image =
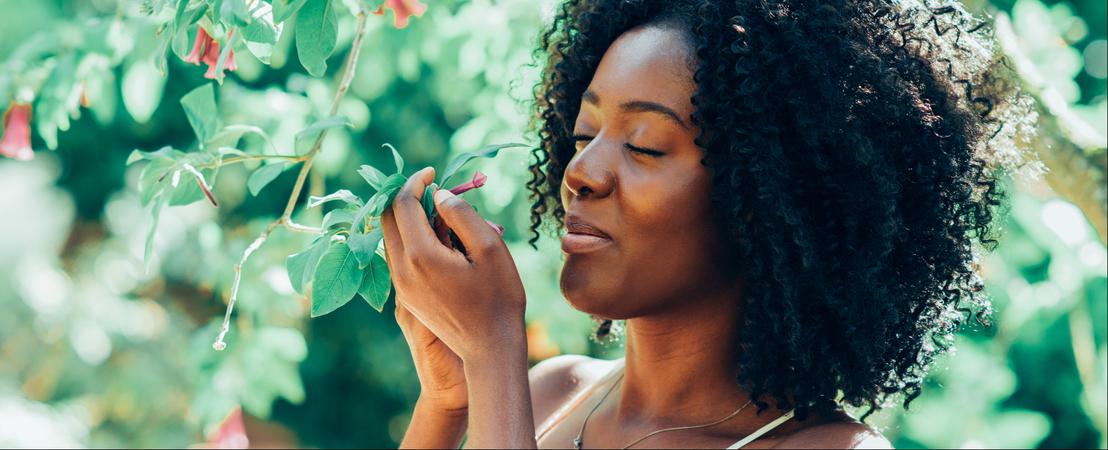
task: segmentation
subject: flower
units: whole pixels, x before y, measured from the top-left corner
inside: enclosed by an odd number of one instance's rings
[[[208,442],[202,447],[211,448],[248,448],[249,444],[249,440],[245,429],[244,418],[241,408],[236,406],[223,420],[218,426],[208,437]]]
[[[451,193],[458,195],[472,189],[478,188],[484,185],[488,177],[484,174],[478,171],[476,171],[471,181],[459,185],[449,189]]]
[[[209,79],[221,79],[224,75],[216,70],[220,53],[220,45],[219,41],[210,36],[203,27],[198,27],[198,32],[191,51],[184,59],[185,62],[191,63],[199,66],[203,63],[208,65],[208,69],[204,76]],[[228,51],[228,56],[223,69],[229,71],[234,71],[238,69],[235,60],[234,49]],[[228,40],[233,35],[233,31],[228,34]]]
[[[30,123],[33,107],[29,104],[12,102],[3,118],[3,134],[0,143],[0,154],[18,160],[30,160],[34,157],[30,140],[31,136]]]
[[[377,15],[384,15],[384,8],[392,9],[394,14],[394,26],[399,29],[406,27],[410,16],[421,17],[428,7],[424,4],[420,4],[419,0],[385,0],[385,2],[373,13]]]

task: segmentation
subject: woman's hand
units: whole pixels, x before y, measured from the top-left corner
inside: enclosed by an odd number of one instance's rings
[[[410,348],[421,387],[420,401],[434,410],[453,417],[465,418],[468,407],[468,394],[462,360],[423,324],[403,306],[398,291],[396,310],[396,319]]]
[[[433,231],[421,206],[422,193],[434,178],[434,170],[428,167],[412,175],[397,194],[392,205],[381,217],[387,260],[396,293],[398,311],[401,307],[426,329],[410,326],[409,346],[419,339],[434,345],[434,336],[447,348],[435,351],[440,355],[433,369],[429,366],[420,374],[421,382],[432,383],[425,376],[434,378],[447,373],[450,361],[445,350],[451,350],[462,361],[480,360],[520,346],[525,349],[524,324],[525,296],[523,286],[513,260],[502,239],[467,202],[445,190],[435,192],[435,208],[444,225],[455,232],[465,249],[464,254],[440,241],[444,234]]]

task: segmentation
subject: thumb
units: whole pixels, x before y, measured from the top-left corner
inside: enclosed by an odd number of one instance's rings
[[[435,207],[444,224],[455,232],[468,254],[481,254],[498,248],[503,245],[500,235],[483,219],[469,203],[445,189],[438,189],[434,195]]]

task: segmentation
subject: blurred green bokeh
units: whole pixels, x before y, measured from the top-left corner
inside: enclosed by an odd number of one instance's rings
[[[58,136],[55,152],[36,133],[34,161],[0,160],[0,262],[0,447],[180,447],[195,444],[236,405],[243,407],[252,444],[321,447],[391,447],[400,441],[419,389],[406,344],[393,320],[391,301],[382,315],[358,300],[325,317],[307,321],[308,301],[294,293],[285,274],[284,257],[307,246],[309,236],[278,230],[244,267],[241,298],[227,352],[211,351],[236,264],[248,244],[282,211],[296,174],[288,170],[254,199],[245,188],[251,166],[223,168],[214,187],[221,203],[218,210],[203,202],[164,210],[155,240],[153,270],[145,272],[142,247],[151,216],[139,205],[136,168],[123,164],[133,149],[189,148],[195,139],[177,99],[205,81],[202,68],[184,64],[170,53],[167,78],[158,71],[153,26],[129,0],[0,1],[0,99],[7,101],[28,42],[43,39],[77,40],[99,25],[119,55],[118,66],[86,81],[90,106]],[[956,351],[936,363],[927,387],[908,412],[892,407],[869,419],[898,447],[1105,447],[1108,434],[1108,359],[1106,337],[1108,257],[1102,239],[1083,211],[1040,182],[1014,182],[1001,245],[982,266],[996,311],[992,328],[968,328],[959,335]],[[406,156],[409,173],[488,143],[535,140],[524,131],[537,68],[529,66],[536,36],[553,11],[554,0],[454,1],[430,1],[427,13],[399,31],[386,19],[371,15],[356,78],[340,110],[354,125],[346,132],[329,134],[316,165],[326,186],[311,184],[312,194],[365,185],[353,170],[361,163],[392,167],[380,144],[392,143]],[[1104,0],[968,2],[971,11],[992,8],[1010,15],[1024,54],[1083,127],[1105,136],[1108,51]],[[498,158],[478,163],[490,184],[466,196],[489,219],[502,224],[528,291],[528,331],[535,360],[566,352],[616,358],[623,349],[588,341],[592,321],[564,303],[556,283],[561,260],[556,241],[544,236],[538,252],[527,246],[528,204],[522,187],[529,177],[525,152],[505,152]],[[354,22],[340,7],[339,44],[326,78],[311,78],[301,68],[288,33],[278,43],[270,67],[239,51],[238,68],[217,90],[224,123],[252,124],[267,130],[278,148],[291,148],[294,134],[330,105],[336,75],[352,38]],[[318,209],[297,215],[299,223],[320,223]],[[268,145],[248,138],[246,147]]]

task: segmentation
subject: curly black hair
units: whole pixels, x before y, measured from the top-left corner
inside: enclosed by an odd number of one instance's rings
[[[538,239],[546,217],[561,227],[564,214],[558,194],[566,166],[576,151],[572,133],[583,95],[605,51],[617,37],[637,25],[677,26],[695,52],[694,122],[702,129],[696,140],[712,178],[711,201],[718,221],[724,225],[748,283],[741,304],[737,382],[750,391],[761,413],[775,399],[777,409],[796,408],[798,418],[835,408],[838,401],[869,409],[862,418],[902,397],[905,409],[918,394],[932,358],[952,346],[953,333],[971,317],[986,325],[990,306],[977,271],[977,242],[990,251],[996,244],[995,214],[1006,198],[998,178],[1004,169],[1040,170],[1018,145],[1033,133],[1033,103],[1019,89],[1008,61],[997,49],[988,22],[963,9],[957,2],[760,0],[567,0],[541,35],[535,57],[545,69],[534,93],[536,113],[531,123],[541,143],[534,151],[530,182],[532,247]]]

